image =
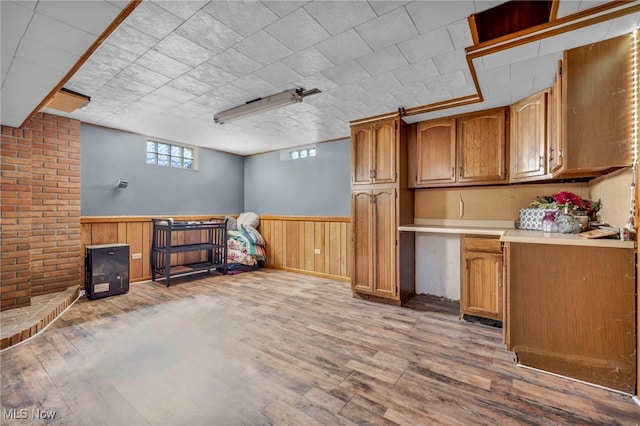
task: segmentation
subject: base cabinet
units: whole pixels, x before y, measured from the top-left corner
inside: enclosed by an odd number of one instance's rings
[[[460,305],[461,315],[471,315],[499,321],[503,321],[503,265],[501,243],[497,237],[488,237],[461,235],[461,298]]]
[[[517,354],[518,363],[629,393],[635,393],[637,371],[636,364],[636,284],[635,249],[513,243],[507,243],[507,307],[505,339],[508,348]]]

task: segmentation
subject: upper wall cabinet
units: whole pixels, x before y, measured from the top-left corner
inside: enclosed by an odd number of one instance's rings
[[[510,182],[521,182],[545,178],[547,174],[547,162],[546,149],[548,141],[549,128],[547,119],[550,89],[530,96],[512,105],[510,119]]]
[[[365,184],[395,183],[397,178],[396,165],[396,145],[397,119],[391,119],[384,121],[364,124],[352,127],[351,131],[352,149],[351,155],[352,185]]]
[[[570,50],[564,51],[561,80],[562,130],[560,141],[562,151],[555,154],[563,156],[562,165],[554,172],[554,177],[595,176],[613,169],[631,165],[633,158],[633,113],[634,109],[633,88],[634,71],[633,66],[633,35],[629,34]]]
[[[409,164],[410,184],[415,188],[505,183],[507,179],[506,160],[506,124],[504,107],[444,119],[418,123],[415,128],[416,136],[409,138],[411,157]]]

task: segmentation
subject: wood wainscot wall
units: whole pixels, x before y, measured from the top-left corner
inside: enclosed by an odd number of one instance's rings
[[[343,281],[350,281],[348,258],[348,243],[350,236],[350,217],[342,217],[260,216],[259,230],[266,241],[267,258],[263,266],[267,267],[320,276]],[[150,216],[121,216],[95,217],[81,217],[81,231],[82,253],[88,245],[120,243],[130,245],[130,282],[151,280],[150,254],[151,248],[152,222]],[[173,244],[181,244],[198,241],[200,230],[192,233],[177,233],[176,238],[185,240],[174,240]],[[226,215],[191,215],[187,216],[172,216],[176,221],[191,220],[205,220],[211,218],[224,218]],[[181,264],[187,261],[196,261],[199,259],[185,259],[185,255],[195,257],[205,255],[200,253],[181,253],[172,255],[172,264]],[[84,257],[81,259],[81,276],[84,276]],[[134,259],[133,255],[139,253],[141,258]]]

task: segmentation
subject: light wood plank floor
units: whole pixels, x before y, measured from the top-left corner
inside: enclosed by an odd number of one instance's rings
[[[104,425],[261,425],[276,424],[309,425],[359,424],[446,425],[577,424],[633,425],[640,423],[640,409],[629,396],[516,366],[501,342],[501,330],[459,321],[456,304],[422,296],[415,297],[406,309],[353,299],[347,283],[265,269],[233,276],[201,275],[196,279],[172,279],[172,287],[150,282],[133,284],[129,293],[99,300],[81,299],[47,330],[25,343],[0,353],[2,424]],[[56,411],[54,419],[40,419],[52,411]]]

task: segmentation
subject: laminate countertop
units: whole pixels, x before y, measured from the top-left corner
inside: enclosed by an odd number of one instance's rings
[[[399,226],[399,232],[409,232],[445,234],[490,235],[499,236],[501,242],[579,246],[635,249],[636,241],[623,241],[615,239],[589,239],[581,237],[577,234],[545,233],[541,231],[515,229],[509,222],[501,221],[476,221],[433,220]]]

